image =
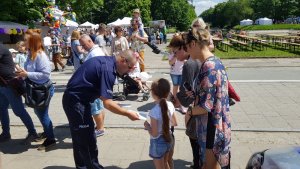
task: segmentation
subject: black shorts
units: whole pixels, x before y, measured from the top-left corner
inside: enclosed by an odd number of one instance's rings
[[[209,111],[208,113],[208,117],[207,130],[206,148],[209,149],[213,149],[214,142],[215,138],[216,127],[213,123],[213,120],[212,115]]]

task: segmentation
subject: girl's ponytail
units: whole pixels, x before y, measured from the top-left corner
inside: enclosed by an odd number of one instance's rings
[[[162,98],[159,103],[161,108],[163,122],[162,125],[163,136],[164,138],[167,142],[171,142],[170,130],[169,125],[170,125],[169,122],[170,122],[168,113],[168,109],[167,102],[165,98]]]

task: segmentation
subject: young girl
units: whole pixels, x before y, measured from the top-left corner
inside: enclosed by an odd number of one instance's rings
[[[15,59],[15,63],[19,65],[22,68],[24,68],[24,64],[27,58],[26,49],[25,42],[23,41],[19,41],[17,44],[18,53],[17,54]]]
[[[156,104],[151,110],[149,114],[150,118],[150,125],[147,121],[143,124],[148,131],[151,137],[150,142],[149,156],[153,158],[153,161],[156,169],[172,169],[173,167],[172,157],[174,146],[174,139],[172,135],[170,130],[171,126],[175,126],[177,125],[174,105],[170,102],[166,100],[170,92],[170,85],[168,80],[162,78],[152,83],[151,88],[152,96],[156,103]]]

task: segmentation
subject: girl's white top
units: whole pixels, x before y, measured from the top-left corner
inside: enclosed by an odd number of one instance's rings
[[[159,103],[155,105],[150,111],[149,116],[152,118],[157,120],[158,122],[158,133],[159,133],[157,137],[150,136],[152,140],[153,139],[157,138],[163,134],[162,129],[163,120],[162,115],[161,108],[159,104]],[[175,110],[175,108],[173,104],[169,101],[167,101],[168,111],[169,118],[170,122],[169,123],[171,128],[172,123],[171,125],[172,121],[171,120],[174,114]]]

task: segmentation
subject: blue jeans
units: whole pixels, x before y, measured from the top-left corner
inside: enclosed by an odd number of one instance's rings
[[[36,131],[32,120],[27,111],[26,111],[22,102],[22,98],[14,93],[13,89],[6,87],[0,86],[0,118],[2,126],[3,134],[10,134],[10,122],[9,118],[8,109],[9,103],[14,113],[14,114],[20,118],[26,127],[28,131],[28,133],[32,134],[36,134]]]
[[[50,139],[54,139],[54,135],[52,122],[50,118],[48,113],[49,107],[48,105],[47,107],[35,108],[34,109],[35,114],[36,114],[40,121],[43,127],[44,132],[47,138]],[[50,93],[51,97],[53,96],[54,92],[54,88],[53,85],[50,89]]]

